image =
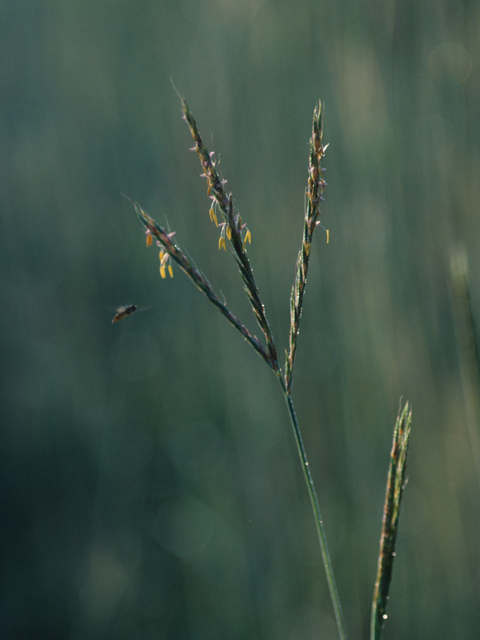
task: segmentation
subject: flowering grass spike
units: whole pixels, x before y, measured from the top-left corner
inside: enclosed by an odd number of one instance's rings
[[[295,282],[292,290],[290,307],[291,313],[289,344],[285,367],[285,383],[287,390],[291,392],[293,367],[295,360],[301,315],[306,284],[313,234],[317,225],[320,224],[320,213],[319,204],[324,200],[322,194],[327,184],[322,176],[325,170],[321,168],[321,161],[328,145],[323,146],[322,142],[323,132],[323,120],[324,108],[320,101],[318,106],[314,111],[310,144],[310,157],[308,173],[308,180],[306,194],[306,209],[305,213],[302,246],[298,255]]]

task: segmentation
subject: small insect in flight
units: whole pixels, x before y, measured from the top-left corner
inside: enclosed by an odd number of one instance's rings
[[[119,307],[116,311],[116,313],[111,323],[115,323],[130,315],[136,311],[138,307],[136,306],[138,305],[130,305],[123,307]]]

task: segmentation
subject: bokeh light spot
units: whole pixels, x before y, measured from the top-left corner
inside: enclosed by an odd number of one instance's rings
[[[430,71],[437,80],[441,81],[445,81],[453,85],[459,85],[466,81],[470,75],[473,67],[473,62],[470,55],[463,46],[455,43],[447,42],[439,45],[433,49],[428,58],[428,66]]]
[[[173,430],[167,444],[170,455],[177,469],[186,476],[195,479],[203,478],[216,474],[224,463],[226,454],[224,440],[221,433],[212,423],[205,421],[197,421],[180,425]]]

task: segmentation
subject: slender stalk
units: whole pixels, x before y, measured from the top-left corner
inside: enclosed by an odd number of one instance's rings
[[[392,575],[397,535],[401,501],[406,482],[406,466],[412,414],[408,401],[402,409],[400,408],[395,427],[392,446],[384,507],[384,512],[375,586],[372,605],[370,635],[370,640],[381,640],[387,616],[386,612]]]
[[[290,308],[291,314],[289,338],[289,349],[286,360],[285,369],[285,384],[287,391],[291,393],[293,370],[296,354],[300,323],[302,312],[313,234],[317,225],[320,224],[320,203],[324,200],[322,194],[327,184],[323,178],[324,169],[321,168],[321,161],[328,145],[322,145],[323,127],[323,117],[324,111],[321,101],[314,111],[310,147],[309,174],[306,193],[306,206],[302,244],[297,260],[295,280],[291,295]]]
[[[327,580],[340,638],[344,640],[347,640],[347,633],[343,613],[335,580],[325,532],[313,479],[310,469],[307,457],[293,403],[290,393],[286,389],[283,380],[279,378],[286,401],[293,429],[299,455],[312,507]]]

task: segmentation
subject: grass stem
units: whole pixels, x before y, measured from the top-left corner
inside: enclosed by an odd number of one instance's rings
[[[280,379],[285,397],[294,433],[294,435],[309,495],[313,512],[327,580],[336,620],[339,636],[341,640],[347,640],[346,627],[334,576],[331,560],[315,487],[308,461],[293,403],[290,393],[286,389],[281,379]]]

